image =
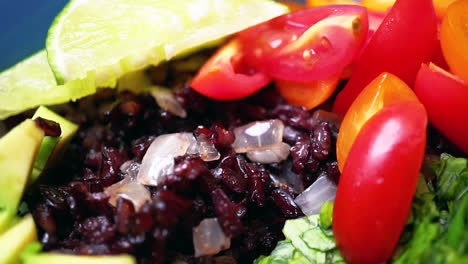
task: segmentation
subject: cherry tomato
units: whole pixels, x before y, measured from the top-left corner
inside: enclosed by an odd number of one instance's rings
[[[276,80],[275,83],[276,87],[280,93],[286,100],[290,104],[294,105],[303,106],[309,110],[321,104],[327,100],[333,93],[337,86],[340,79],[340,75],[338,74],[330,77],[326,79],[322,80],[307,82],[297,82],[280,80]]]
[[[395,1],[396,0],[362,0],[361,4],[371,10],[383,12],[387,11],[390,8],[394,5]]]
[[[447,9],[450,4],[456,1],[457,0],[433,0],[433,2],[437,16],[442,19],[445,15]]]
[[[362,56],[358,60],[355,65],[353,73],[347,85],[338,95],[334,105],[334,112],[344,114],[363,88],[373,79],[383,72],[389,72],[396,75],[403,80],[409,85],[413,85],[416,75],[421,63],[429,61],[437,41],[437,21],[432,3],[432,0],[397,0],[394,6],[389,12],[363,52]]]
[[[189,85],[198,92],[210,98],[221,100],[230,100],[242,98],[252,94],[268,84],[271,79],[266,75],[257,71],[245,64],[242,58],[243,55],[238,41],[234,39],[224,46],[204,64]]]
[[[331,5],[352,5],[359,4],[360,1],[350,0],[307,0],[306,5],[309,7],[315,7]]]
[[[306,82],[324,79],[341,72],[352,60],[363,44],[368,28],[367,10],[359,6],[329,6],[309,9],[287,14],[243,31],[238,34],[239,38],[246,48],[246,59],[249,63],[258,67],[274,78],[293,81]]]
[[[468,109],[467,105],[468,99],[468,85],[458,77],[447,72],[433,64],[423,64],[417,75],[415,85],[415,92],[418,97],[425,106],[427,110],[430,122],[463,151],[468,154]]]
[[[391,257],[407,219],[414,193],[425,150],[426,136],[427,116],[423,105],[418,102],[402,102],[385,107],[371,118],[362,128],[351,149],[338,185],[333,214],[333,232],[336,239],[337,245],[348,264],[372,264],[383,263]]]
[[[303,4],[294,1],[282,0],[277,1],[289,7],[290,12],[293,12],[301,10],[306,8],[307,7]]]
[[[442,51],[447,62],[453,72],[467,82],[468,82],[468,0],[457,0],[448,7],[441,26],[441,43]]]
[[[347,112],[341,124],[337,141],[337,158],[340,171],[343,171],[349,152],[355,140],[362,128],[373,116],[384,108],[396,103],[400,103],[406,101],[411,101],[418,102],[418,99],[412,90],[404,82],[394,75],[387,73],[383,73],[375,79],[360,93]]]

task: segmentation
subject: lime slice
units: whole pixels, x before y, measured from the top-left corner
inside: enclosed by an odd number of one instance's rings
[[[125,73],[135,71],[171,58],[205,44],[282,14],[288,11],[287,7],[270,0],[72,0],[55,20],[49,31],[46,44],[49,62],[58,82],[63,83],[78,79],[87,79],[96,76],[96,86],[115,86],[117,79]]]
[[[82,97],[91,94],[95,92],[94,80],[91,77],[85,80],[75,80],[62,86],[57,86],[56,81],[48,63],[45,51],[41,51],[0,74],[0,120],[28,109],[44,104],[48,105],[62,103]]]

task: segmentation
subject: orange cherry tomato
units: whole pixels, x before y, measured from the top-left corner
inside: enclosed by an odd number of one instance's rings
[[[445,58],[452,72],[460,77],[468,83],[468,0],[458,0],[453,3],[447,8],[446,13],[441,26],[440,36],[442,51]]]
[[[285,5],[289,8],[290,12],[293,12],[301,10],[306,8],[306,6],[305,5],[294,1],[286,0],[281,0],[277,1]]]
[[[446,10],[451,3],[455,2],[455,0],[433,0],[434,7],[437,15],[438,15],[439,18],[443,18],[446,12]]]
[[[355,5],[360,3],[360,1],[350,0],[307,0],[306,3],[307,7],[315,7],[331,5],[341,5],[345,4],[350,5]]]
[[[281,95],[285,98],[288,103],[294,105],[303,106],[309,110],[316,107],[324,102],[332,95],[338,84],[340,78],[340,74],[336,74],[332,76],[323,80],[312,81],[308,82],[299,82],[280,80],[275,80],[275,84],[277,89]]]
[[[362,0],[361,4],[371,10],[383,12],[387,11],[388,9],[392,7],[395,2],[395,0]]]
[[[357,136],[366,122],[374,116],[378,112],[384,108],[396,103],[407,101],[418,101],[417,97],[408,85],[393,74],[387,73],[383,73],[376,78],[360,93],[351,106],[343,119],[339,132],[337,142],[337,158],[340,171],[343,171],[348,154]]]

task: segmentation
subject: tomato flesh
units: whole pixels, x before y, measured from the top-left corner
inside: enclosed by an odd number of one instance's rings
[[[357,136],[367,121],[384,108],[393,104],[408,101],[418,102],[418,99],[412,90],[404,82],[394,75],[387,73],[383,73],[375,79],[360,93],[346,114],[341,124],[337,141],[337,158],[340,171],[343,171],[349,152]]]
[[[459,76],[466,82],[468,82],[468,0],[457,0],[448,7],[441,26],[440,39],[443,54],[452,72]]]
[[[356,63],[353,73],[347,85],[338,95],[334,105],[334,112],[344,114],[363,88],[372,80],[382,72],[388,72],[394,74],[411,86],[412,86],[418,70],[422,62],[428,62],[433,52],[437,39],[437,21],[433,7],[432,0],[397,0],[395,4],[384,19],[382,23],[364,50],[362,55]]]
[[[279,80],[275,80],[275,85],[280,94],[285,98],[288,103],[293,105],[302,106],[309,110],[316,107],[326,101],[333,93],[337,86],[341,76],[337,74],[323,80],[314,81],[308,82],[298,82]]]
[[[427,117],[424,106],[417,102],[403,102],[386,107],[373,116],[362,128],[351,149],[339,182],[333,213],[333,230],[337,244],[347,263],[372,264],[383,263],[391,257],[405,224],[414,194],[419,172],[423,159],[425,149]]]
[[[367,10],[359,6],[328,6],[303,10],[281,16],[270,21],[250,28],[239,33],[239,38],[246,48],[246,60],[271,76],[278,79],[302,82],[306,82],[324,79],[341,72],[346,66],[350,64],[353,58],[363,45],[368,28]]]
[[[419,99],[425,106],[427,110],[430,122],[448,138],[463,151],[468,154],[468,109],[467,105],[468,99],[468,85],[463,81],[457,77],[432,64],[427,65],[423,64],[416,78],[415,87],[415,92]]]
[[[208,97],[219,100],[230,100],[242,98],[252,94],[268,84],[271,79],[266,75],[258,71],[244,63],[243,58],[239,42],[234,39],[223,47],[205,63],[191,82],[190,85],[196,91]]]

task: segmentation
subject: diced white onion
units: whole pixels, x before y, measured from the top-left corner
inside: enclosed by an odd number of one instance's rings
[[[243,126],[234,129],[235,137],[235,141],[232,146],[238,154],[239,153],[269,149],[273,146],[280,144],[282,140],[284,128],[284,124],[279,119],[272,119],[274,120],[261,121],[253,122]]]
[[[320,176],[315,182],[302,193],[296,197],[295,201],[305,215],[311,215],[319,213],[323,202],[330,201],[334,201],[336,194],[337,187],[335,183],[326,176]]]
[[[150,86],[150,92],[151,94],[155,99],[157,103],[162,109],[166,110],[175,115],[184,118],[188,115],[187,114],[185,110],[182,106],[176,99],[173,93],[170,89],[163,87],[156,86],[152,86],[151,88]]]
[[[126,161],[120,168],[125,175],[124,179],[106,188],[104,192],[110,196],[109,203],[116,207],[117,201],[120,197],[128,200],[132,202],[137,212],[147,201],[151,201],[151,195],[149,191],[142,185],[136,182],[136,177],[140,167],[138,163],[131,161]]]
[[[217,160],[220,158],[220,154],[213,143],[212,142],[208,140],[207,136],[203,134],[200,134],[197,138],[198,145],[197,143],[198,151],[198,153],[203,161],[212,161]]]
[[[252,151],[247,152],[247,156],[251,161],[258,162],[266,164],[273,163],[277,163],[287,159],[288,156],[290,151],[290,146],[287,144],[282,142],[282,143],[273,146],[269,148],[264,150]]]
[[[195,252],[195,257],[205,256],[209,255],[213,255],[218,253],[222,250],[228,249],[230,246],[230,238],[226,237],[219,223],[218,222],[217,218],[209,218],[201,221],[199,225],[193,229],[193,241]]]
[[[156,186],[162,183],[167,175],[173,172],[174,168],[174,158],[176,157],[185,155],[190,146],[196,145],[196,140],[192,133],[175,133],[171,134],[159,135],[151,144],[143,158],[140,170],[137,177],[138,183],[146,185]]]

